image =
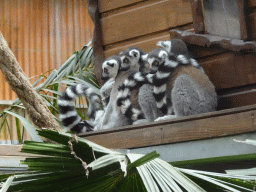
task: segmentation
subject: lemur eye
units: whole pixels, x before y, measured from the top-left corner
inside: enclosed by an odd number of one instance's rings
[[[128,63],[129,61],[129,59],[128,58],[124,58],[123,61],[124,63]]]
[[[158,64],[158,61],[154,61],[152,64],[152,66],[158,66],[159,62]]]
[[[106,73],[109,71],[105,68],[104,71]]]

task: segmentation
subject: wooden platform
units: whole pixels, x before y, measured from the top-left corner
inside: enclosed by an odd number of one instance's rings
[[[256,160],[238,161],[232,161],[229,156],[240,155],[256,154],[256,150],[255,146],[235,142],[234,140],[256,139],[256,105],[251,105],[232,109],[228,109],[215,112],[166,121],[137,125],[139,126],[127,126],[116,129],[112,129],[103,131],[99,131],[80,135],[82,137],[91,141],[109,148],[118,149],[123,149],[125,153],[133,153],[146,154],[155,150],[160,154],[160,158],[168,162],[174,162],[173,165],[175,165],[181,161],[212,158],[226,157],[228,160],[224,162],[220,162],[212,164],[207,163],[198,165],[190,165],[189,168],[193,169],[218,172],[224,172],[228,169],[238,169],[251,168],[256,162]]]
[[[134,126],[126,126],[116,129],[103,130],[91,133],[81,134],[82,137],[109,148],[128,149],[175,143],[199,140],[220,137],[228,136],[256,131],[256,105],[251,105],[232,109],[228,109],[214,112],[170,120],[166,121],[156,122]]]

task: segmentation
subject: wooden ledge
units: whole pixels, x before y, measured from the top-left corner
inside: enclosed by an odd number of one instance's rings
[[[196,34],[192,32],[177,30],[171,30],[170,33],[171,33],[171,37],[176,38],[182,39],[183,41],[187,43],[204,47],[210,47],[217,46],[220,48],[232,51],[236,51],[237,52],[241,51],[250,52],[256,52],[256,42],[250,41],[242,41],[244,40],[230,38],[213,35],[205,34]]]
[[[249,106],[230,109],[208,113],[170,120],[130,126],[126,126],[116,129],[111,129],[82,134],[78,135],[103,146],[110,148],[123,149],[127,149],[166,144],[213,138],[234,135],[256,131],[256,105],[251,105]]]

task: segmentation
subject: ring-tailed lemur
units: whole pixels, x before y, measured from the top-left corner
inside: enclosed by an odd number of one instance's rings
[[[146,58],[147,54],[140,49],[135,47],[131,47],[126,50],[121,52],[120,55],[122,62],[123,66],[130,66],[130,69],[126,71],[121,71],[116,78],[115,84],[111,93],[110,100],[109,104],[107,108],[104,116],[102,125],[102,129],[105,129],[127,125],[131,125],[133,122],[122,113],[121,108],[117,105],[116,101],[118,93],[118,88],[128,77],[132,73],[140,71],[144,71],[145,67],[145,63],[144,59]],[[141,108],[141,109],[145,115],[146,119],[140,122],[154,121],[155,118],[160,116],[158,113],[155,102],[153,95],[153,86],[149,84],[144,84],[141,88],[137,89],[133,89],[130,93],[130,102],[137,108]]]
[[[188,58],[184,55],[175,55],[161,48],[159,48],[151,51],[148,55],[148,61],[150,65],[150,74],[144,73],[135,73],[130,76],[119,89],[119,96],[117,100],[118,105],[125,110],[122,112],[134,121],[142,117],[139,111],[132,106],[129,101],[129,92],[141,84],[151,82],[154,87],[154,95],[158,108],[162,111],[164,115],[173,115],[167,118],[178,117],[195,114],[212,111],[216,110],[217,102],[217,96],[213,85],[205,74],[201,71],[201,67],[193,58]],[[158,120],[165,119],[163,118],[158,118]]]
[[[69,128],[73,131],[79,133],[88,131],[92,131],[96,125],[100,120],[104,113],[104,110],[100,110],[100,106],[99,97],[94,91],[91,87],[84,85],[80,84],[76,84],[67,88],[59,98],[57,103],[59,108],[59,116],[60,120],[64,126]],[[109,100],[109,96],[115,81],[114,80],[118,72],[121,61],[119,56],[114,55],[108,58],[103,62],[102,67],[102,79],[108,80],[102,87],[100,90],[102,99],[103,108],[106,108]],[[81,119],[77,113],[72,103],[73,99],[79,96],[85,96],[88,100],[90,105],[89,106],[87,114],[90,120],[89,121],[85,120],[81,121]]]
[[[161,47],[165,49],[168,53],[175,55],[183,55],[189,59],[192,61],[190,62],[194,62],[194,65],[198,65],[201,71],[204,72],[203,68],[198,64],[196,60],[192,58],[185,43],[185,42],[180,39],[170,39],[172,40],[162,41],[158,41],[156,45]]]
[[[165,49],[166,51],[175,55],[184,55],[189,58],[191,57],[189,53],[188,49],[184,41],[183,41],[179,39],[170,39],[172,40],[162,41],[158,41],[156,45],[161,47]]]
[[[119,53],[122,62],[121,65],[121,71],[123,71],[127,70],[131,68],[135,68],[139,67],[139,71],[143,71],[145,67],[145,63],[147,56],[147,55],[144,51],[137,47],[133,46],[132,46],[123,51]]]

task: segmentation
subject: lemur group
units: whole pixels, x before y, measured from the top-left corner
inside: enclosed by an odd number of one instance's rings
[[[150,122],[165,120],[215,111],[217,106],[217,96],[214,85],[211,82],[198,62],[190,56],[189,52],[186,45],[182,40],[176,39],[172,39],[168,41],[160,41],[156,43],[157,48],[147,53],[136,47],[131,47],[123,51],[118,55],[114,55],[107,58],[102,64],[102,79],[106,81],[100,90],[101,96],[97,95],[92,87],[82,84],[78,84],[68,87],[58,99],[59,114],[59,118],[63,125],[71,131],[78,133],[114,128],[118,128],[122,126]],[[89,102],[87,114],[90,120],[82,120],[76,111],[72,102],[78,96],[85,96]]]

